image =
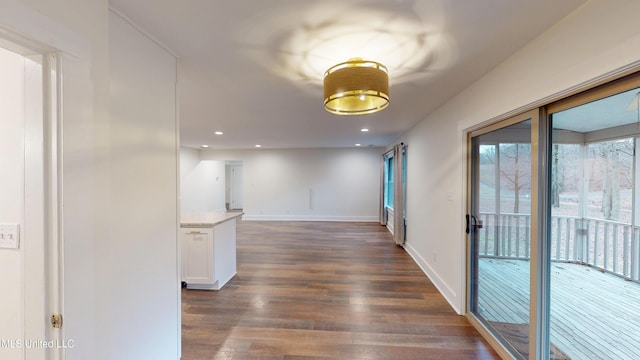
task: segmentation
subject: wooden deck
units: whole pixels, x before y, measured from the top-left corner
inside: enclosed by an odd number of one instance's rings
[[[640,359],[640,285],[586,266],[566,263],[552,263],[551,300],[551,343],[572,359]],[[492,322],[519,324],[528,323],[529,291],[529,262],[522,260],[484,258],[480,260],[479,289],[480,293],[479,310],[484,318]]]

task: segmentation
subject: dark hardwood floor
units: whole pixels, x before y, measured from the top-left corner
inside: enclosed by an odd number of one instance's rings
[[[498,359],[496,355],[464,317],[457,315],[406,252],[394,244],[387,229],[375,223],[300,222],[273,222],[239,221],[237,236],[238,274],[220,291],[183,290],[183,342],[183,360],[207,359]]]

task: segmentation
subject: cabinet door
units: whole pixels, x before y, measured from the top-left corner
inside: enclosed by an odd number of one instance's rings
[[[182,245],[182,251],[183,265],[182,280],[190,284],[212,284],[214,280],[213,235],[211,229],[193,229],[183,228]]]

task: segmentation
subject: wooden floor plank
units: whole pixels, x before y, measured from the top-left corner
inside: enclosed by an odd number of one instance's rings
[[[610,274],[604,273],[583,265],[564,263],[553,263],[551,279],[551,342],[572,359],[640,359],[640,285]],[[479,302],[484,317],[489,321],[514,323],[528,323],[529,262],[520,260],[480,259],[480,278],[481,298]]]
[[[183,359],[498,359],[496,355],[465,318],[457,315],[403,248],[395,245],[386,228],[374,223],[276,222],[259,222],[239,221],[237,235],[238,274],[220,291],[183,290]]]

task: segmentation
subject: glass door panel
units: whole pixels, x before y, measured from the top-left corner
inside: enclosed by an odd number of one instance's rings
[[[551,172],[548,217],[550,230],[547,256],[550,260],[550,359],[640,359],[640,230],[638,204],[638,172],[640,168],[636,152],[640,130],[640,96],[638,88],[550,114],[552,133],[550,156]]]
[[[471,176],[471,212],[468,220],[471,244],[471,287],[470,310],[516,357],[527,358],[529,350],[530,294],[530,269],[531,183],[532,154],[531,139],[531,120],[521,122],[473,137],[471,141],[472,151]]]

